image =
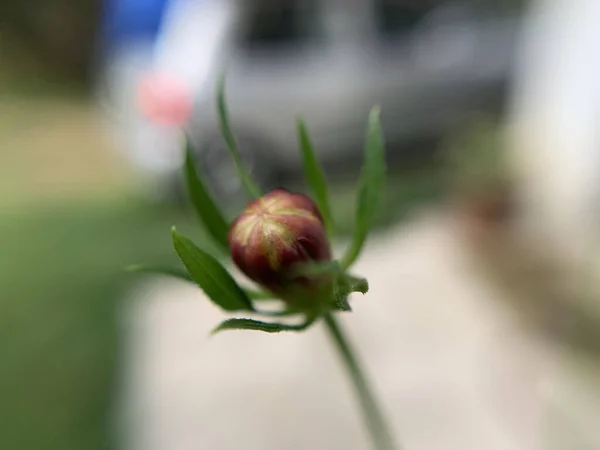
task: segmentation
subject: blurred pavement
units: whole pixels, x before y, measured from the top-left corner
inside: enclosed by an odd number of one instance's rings
[[[371,293],[352,298],[353,313],[340,315],[365,364],[405,450],[509,450],[532,449],[572,450],[600,448],[596,419],[600,418],[600,364],[551,345],[527,327],[477,271],[444,213],[426,211],[402,227],[373,238],[356,270],[370,280]],[[126,332],[125,377],[122,392],[125,448],[133,450],[169,450],[370,449],[347,378],[320,324],[304,333],[272,335],[249,331],[224,333],[209,339],[208,332],[225,317],[203,297],[199,289],[171,280],[156,280],[139,286],[123,325]]]

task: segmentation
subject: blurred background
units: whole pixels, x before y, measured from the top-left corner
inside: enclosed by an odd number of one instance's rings
[[[598,238],[600,75],[600,6],[596,1],[540,0],[34,0],[2,2],[0,15],[0,449],[170,449],[368,448],[345,378],[318,329],[299,336],[228,335],[207,341],[206,334],[221,317],[194,289],[169,280],[131,277],[123,268],[136,263],[178,264],[168,234],[171,224],[211,248],[187,204],[181,178],[182,128],[189,134],[210,189],[233,216],[245,200],[218,128],[214,102],[218,76],[227,71],[227,102],[243,158],[263,188],[283,186],[304,191],[294,121],[300,114],[306,121],[330,182],[340,247],[352,231],[354,190],[359,173],[368,111],[380,104],[389,162],[387,190],[374,239],[359,267],[374,288],[368,298],[354,298],[355,312],[346,319],[406,449],[600,449],[600,327]]]

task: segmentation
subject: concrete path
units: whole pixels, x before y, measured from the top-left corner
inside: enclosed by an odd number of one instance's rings
[[[340,315],[366,366],[405,450],[517,450],[526,449],[581,450],[599,448],[600,391],[596,377],[600,368],[581,356],[568,355],[544,342],[536,334],[521,327],[520,321],[476,271],[448,222],[440,214],[426,212],[399,229],[372,239],[356,271],[370,280],[371,293],[352,298],[353,313]],[[227,332],[209,339],[208,331],[225,317],[195,287],[163,279],[146,283],[133,293],[134,299],[123,321],[127,339],[122,408],[125,448],[129,450],[361,450],[370,448],[349,384],[322,326],[316,326],[305,333],[272,335],[255,332]]]

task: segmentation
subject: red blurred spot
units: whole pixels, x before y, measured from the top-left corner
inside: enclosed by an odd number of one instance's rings
[[[180,80],[175,77],[163,74],[153,74],[142,79],[139,86],[138,93],[138,100],[139,106],[142,112],[148,119],[157,124],[171,126],[181,126],[186,124],[191,116],[193,103],[190,92],[187,88]]]

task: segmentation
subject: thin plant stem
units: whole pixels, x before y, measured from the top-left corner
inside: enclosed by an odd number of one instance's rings
[[[399,445],[394,439],[386,422],[383,414],[375,398],[371,388],[363,372],[355,354],[338,323],[332,314],[327,314],[324,319],[330,335],[345,365],[349,375],[353,383],[361,408],[363,417],[373,443],[373,448],[377,450],[399,450]]]

